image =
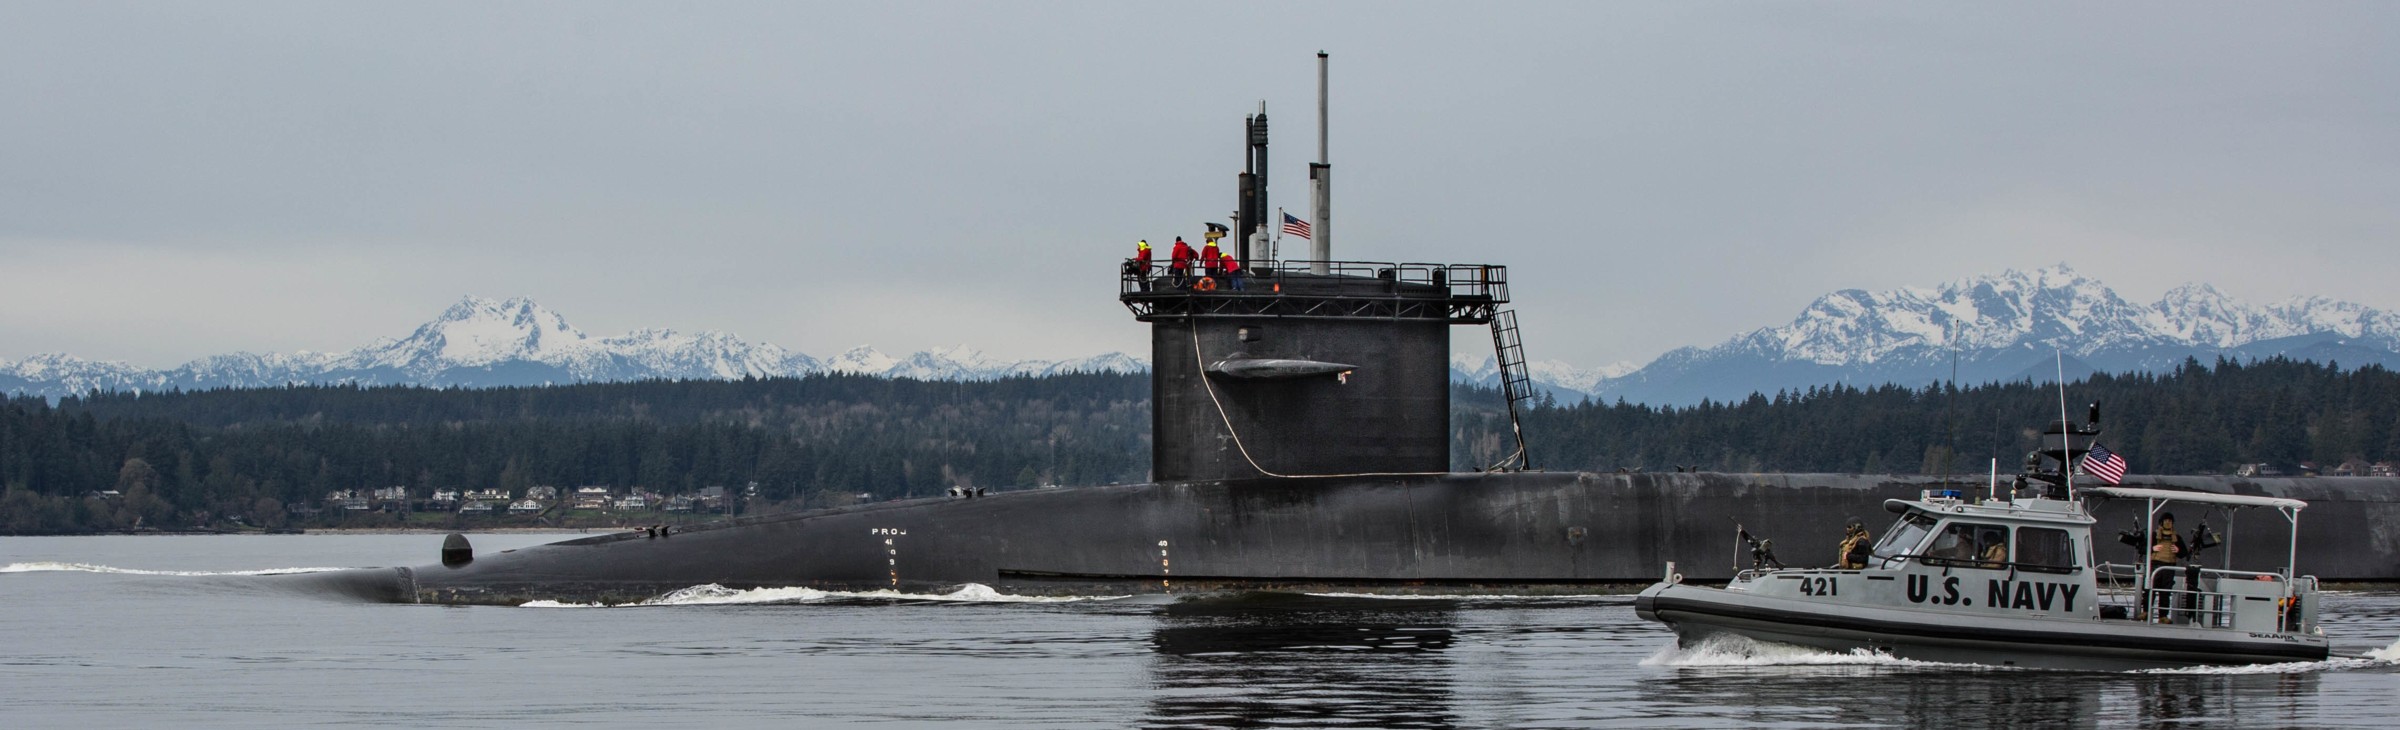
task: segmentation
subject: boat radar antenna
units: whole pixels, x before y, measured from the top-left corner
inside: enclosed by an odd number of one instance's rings
[[[2054,357],[2057,370],[2057,387],[2061,416],[2060,422],[2062,427],[2062,456],[2060,464],[2061,473],[2065,480],[2064,485],[2067,494],[2071,497],[2074,493],[2073,477],[2074,467],[2072,456],[2072,427],[2068,417],[2065,392],[2065,380],[2063,370],[2063,351],[2054,349]]]
[[[2073,499],[2076,495],[2074,474],[2078,458],[2089,453],[2100,431],[2100,411],[2098,402],[2092,403],[2086,423],[2078,424],[2069,420],[2065,399],[2063,371],[2063,354],[2057,358],[2060,376],[2059,393],[2061,418],[2043,432],[2041,447],[2025,455],[2024,468],[2019,477],[2019,483],[2029,480],[2041,481],[2049,485],[2036,495],[2061,500]],[[2056,463],[2055,469],[2044,466],[2045,459]]]

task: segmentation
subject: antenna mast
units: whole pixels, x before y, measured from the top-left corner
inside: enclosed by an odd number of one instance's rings
[[[1331,259],[1330,200],[1330,171],[1328,144],[1328,53],[1321,51],[1317,54],[1319,66],[1319,160],[1309,166],[1312,185],[1312,214],[1310,244],[1311,272],[1320,275],[1328,274],[1330,270],[1327,262]]]

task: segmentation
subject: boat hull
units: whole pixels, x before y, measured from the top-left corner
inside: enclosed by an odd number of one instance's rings
[[[2321,637],[2214,630],[2122,620],[2057,620],[2001,619],[1918,610],[1849,606],[1823,606],[1708,587],[1662,583],[1645,590],[1635,601],[1639,616],[1670,625],[1686,648],[1724,634],[1836,652],[1866,651],[1912,660],[2071,670],[2118,671],[2197,666],[2321,661],[2329,657],[2329,647]]]

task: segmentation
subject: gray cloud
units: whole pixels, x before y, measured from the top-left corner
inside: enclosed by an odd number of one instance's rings
[[[1532,355],[1600,365],[1777,322],[1832,288],[1900,286],[2065,261],[2138,297],[2198,279],[2250,298],[2319,293],[2392,308],[2400,263],[2384,252],[2400,230],[2400,51],[2382,37],[2400,11],[2374,5],[1602,5],[1270,4],[1173,8],[1111,4],[436,4],[432,5],[16,3],[0,7],[0,280],[0,358],[57,350],[157,366],[228,349],[340,349],[405,329],[463,294],[532,295],[595,333],[649,326],[717,328],[819,354],[867,341],[895,351],[963,341],[1011,358],[1144,349],[1146,334],[1114,305],[1110,261],[1134,239],[1189,235],[1228,212],[1241,116],[1265,98],[1276,124],[1277,203],[1303,209],[1316,49],[1333,51],[1340,256],[1512,263]]]

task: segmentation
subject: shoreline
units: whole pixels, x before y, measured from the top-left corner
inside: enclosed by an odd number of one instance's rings
[[[474,534],[545,534],[584,535],[633,530],[635,528],[602,527],[598,528],[550,527],[495,527],[468,529],[410,528],[390,527],[360,528],[307,528],[303,532],[225,531],[133,531],[7,535],[11,537],[140,537],[163,536],[299,536],[322,535],[430,535],[439,536],[453,533]]]
[[[346,528],[307,528],[303,535],[329,534],[334,535],[445,535],[453,533],[494,534],[590,534],[626,531],[634,528],[512,527],[496,527],[472,529],[400,528]]]

